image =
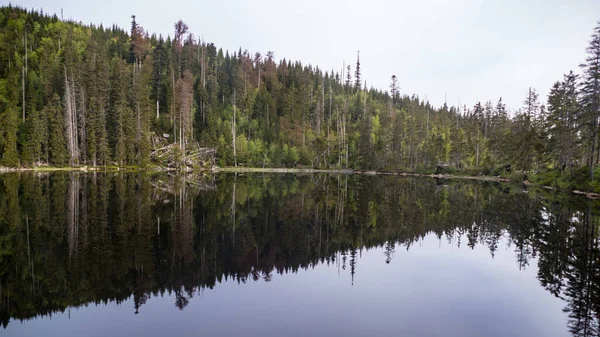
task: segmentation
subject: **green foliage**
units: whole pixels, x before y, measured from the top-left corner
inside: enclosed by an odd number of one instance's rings
[[[1,164],[11,166],[41,164],[61,165],[149,165],[158,137],[161,145],[177,143],[184,159],[196,145],[217,148],[217,165],[232,166],[237,162],[245,166],[344,168],[432,173],[441,165],[447,173],[509,175],[501,169],[508,164],[516,171],[528,173],[571,167],[594,166],[600,139],[597,135],[597,93],[592,90],[593,79],[600,76],[600,68],[590,56],[586,61],[581,81],[572,72],[552,87],[546,108],[533,88],[528,91],[522,106],[511,118],[501,98],[496,102],[476,102],[472,108],[452,106],[435,107],[416,96],[400,95],[396,90],[393,98],[385,91],[361,88],[362,70],[357,62],[354,83],[340,74],[290,61],[276,61],[271,53],[264,57],[244,51],[229,53],[206,41],[199,43],[184,29],[178,32],[175,39],[147,35],[137,20],[128,30],[83,25],[74,21],[65,22],[16,7],[0,7],[0,63],[12,66],[0,68],[0,117],[3,123],[0,138]],[[27,54],[28,66],[25,70],[25,52],[18,47],[25,37],[34,42]],[[165,157],[153,156],[154,164],[166,165]],[[600,33],[596,32],[591,43],[600,45]],[[394,91],[399,87],[401,79],[394,77]],[[181,21],[176,27],[188,27]]]
[[[551,170],[546,172],[536,174],[529,177],[530,181],[541,185],[552,186],[554,186],[555,182],[557,182],[559,177],[561,176],[559,172],[555,170]]]
[[[17,113],[13,107],[9,106],[2,112],[0,112],[0,166],[16,167],[20,165],[19,155],[17,148],[17,140],[18,120]]]
[[[526,175],[521,172],[512,172],[508,175],[508,179],[512,182],[520,183],[527,179]]]
[[[48,152],[49,162],[53,165],[58,166],[62,166],[66,165],[68,156],[67,152],[65,135],[64,130],[64,118],[60,100],[57,94],[54,94],[49,105],[44,108],[46,111],[45,115],[47,116],[48,120],[49,148]]]

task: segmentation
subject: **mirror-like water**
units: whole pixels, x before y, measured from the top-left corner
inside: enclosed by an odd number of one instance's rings
[[[480,182],[335,175],[245,175],[221,174],[214,178],[133,173],[106,173],[0,174],[0,322],[4,325],[3,336],[121,336],[140,335],[299,336],[316,335],[339,336],[597,336],[600,313],[600,277],[599,204],[585,199]]]

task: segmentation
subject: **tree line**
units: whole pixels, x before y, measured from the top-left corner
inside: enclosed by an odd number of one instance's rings
[[[500,97],[497,102],[478,102],[473,106],[434,106],[417,96],[401,93],[401,79],[392,74],[389,91],[367,87],[357,55],[356,63],[337,70],[329,70],[284,59],[277,60],[273,51],[252,54],[246,50],[226,51],[193,35],[183,21],[175,23],[172,37],[147,33],[133,15],[129,31],[115,26],[87,25],[8,5],[0,9],[0,165],[12,167],[45,165],[62,166],[163,165],[165,160],[154,151],[165,146],[173,147],[172,159],[181,161],[200,147],[216,147],[219,165],[240,165],[264,167],[298,166],[406,171],[426,171],[441,164],[458,169],[487,173],[498,172],[508,164],[521,171],[584,170],[591,179],[600,158],[598,123],[600,104],[600,24],[594,29],[580,75],[570,72],[554,84],[545,103],[532,87],[526,94],[523,105],[510,113]]]

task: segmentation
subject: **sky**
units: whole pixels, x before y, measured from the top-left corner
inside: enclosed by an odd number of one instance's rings
[[[354,65],[359,50],[363,77],[368,86],[388,90],[391,75],[397,75],[401,88],[401,94],[415,94],[430,101],[435,106],[465,104],[470,108],[478,101],[497,101],[501,96],[511,111],[520,108],[530,86],[537,90],[543,104],[551,86],[571,70],[580,73],[579,64],[585,60],[585,50],[594,28],[600,19],[600,1],[596,0],[504,0],[500,1],[466,0],[431,0],[427,1],[383,0],[352,1],[348,0],[250,0],[187,1],[181,0],[160,1],[68,0],[21,0],[11,4],[60,15],[62,8],[64,18],[89,23],[120,26],[129,30],[132,15],[136,14],[136,21],[149,33],[172,35],[174,23],[181,19],[187,24],[194,35],[225,49],[235,51],[241,48],[252,53],[274,51],[276,59],[298,60],[325,70],[341,71],[344,63]]]

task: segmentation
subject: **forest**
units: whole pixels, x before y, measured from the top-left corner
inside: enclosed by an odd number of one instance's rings
[[[244,283],[259,281],[269,282],[278,275],[306,270],[323,263],[346,271],[347,282],[365,282],[360,257],[365,249],[380,247],[380,262],[391,264],[389,268],[401,268],[406,262],[405,250],[419,250],[422,239],[429,236],[462,249],[486,248],[490,260],[497,254],[508,253],[514,256],[514,267],[536,270],[540,286],[564,302],[568,328],[574,336],[596,336],[600,317],[600,253],[598,203],[582,197],[551,193],[544,189],[530,189],[527,194],[515,186],[457,180],[443,181],[382,176],[339,175],[219,174],[213,179],[190,176],[121,172],[26,173],[5,173],[0,176],[0,323],[4,325],[94,304],[129,301],[131,312],[144,314],[146,302],[153,297],[172,296],[176,307],[183,311],[191,301],[200,301],[200,293],[221,285],[226,279]]]
[[[430,172],[440,165],[450,171],[473,172],[477,174],[501,174],[506,168],[525,173],[552,172],[549,179],[556,180],[565,175],[578,176],[596,188],[600,183],[594,179],[600,156],[598,121],[600,113],[600,23],[592,31],[586,56],[577,72],[569,71],[553,85],[547,98],[540,98],[534,87],[523,93],[523,106],[510,109],[504,104],[500,92],[497,101],[477,102],[472,106],[435,106],[399,86],[403,80],[390,73],[390,88],[369,88],[362,72],[359,53],[354,63],[333,71],[277,57],[274,52],[227,51],[194,35],[183,21],[175,22],[173,34],[166,37],[145,31],[134,15],[128,30],[116,26],[88,25],[9,5],[0,8],[0,167],[75,166],[152,166],[197,167],[212,164],[196,159],[202,149],[214,148],[219,166],[345,168],[411,172]]]

